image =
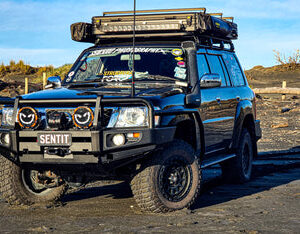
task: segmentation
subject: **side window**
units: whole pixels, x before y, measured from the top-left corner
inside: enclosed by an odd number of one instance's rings
[[[197,62],[198,70],[199,80],[204,74],[209,73],[210,73],[208,65],[204,54],[197,54]]]
[[[219,58],[219,56],[215,55],[209,55],[207,56],[209,65],[211,70],[211,73],[216,73],[220,75],[221,79],[221,86],[223,87],[227,86],[226,80]]]
[[[234,55],[233,54],[225,53],[224,52],[223,56],[227,69],[230,75],[231,80],[234,86],[241,86],[245,85],[245,82],[243,74],[237,61]]]
[[[221,56],[219,56],[219,59],[222,66],[223,72],[224,72],[227,85],[227,86],[231,86],[231,83],[229,77],[228,72],[226,68],[223,60]]]

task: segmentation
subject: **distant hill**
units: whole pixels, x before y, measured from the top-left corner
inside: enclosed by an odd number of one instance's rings
[[[57,68],[52,67],[54,66],[34,67],[29,65],[23,64],[25,63],[21,60],[18,62],[11,61],[9,65],[0,64],[0,96],[6,96],[13,97],[24,94],[24,81],[26,76],[29,80],[29,92],[34,92],[42,89],[42,82],[43,72],[46,72],[47,77],[58,75],[63,79],[66,76],[72,65],[70,64],[66,64]]]
[[[256,88],[271,87],[281,87],[283,79],[287,82],[287,87],[295,87],[300,88],[300,67],[299,63],[296,67],[289,67],[288,64],[284,64],[286,65],[278,65],[271,67],[256,66],[249,70],[246,70],[245,73],[247,77],[248,81],[251,86]]]
[[[65,76],[66,76],[72,65],[70,64],[66,64],[57,68],[55,68],[52,66],[34,67],[29,65],[23,64],[25,63],[21,60],[16,63],[16,62],[12,60],[9,65],[0,64],[0,80],[7,82],[14,81],[23,81],[25,77],[28,77],[32,83],[37,83],[42,82],[42,78],[43,72],[46,72],[47,77],[52,76],[59,75],[63,80]]]
[[[62,79],[66,76],[72,65],[68,64],[55,68],[53,66],[35,67],[25,64],[21,59],[19,62],[11,61],[9,65],[0,64],[0,96],[14,96],[19,95],[24,93],[24,78],[28,76],[30,85],[29,91],[31,92],[39,90],[42,88],[42,76],[43,72],[46,72],[48,78],[50,76],[59,75]],[[270,67],[256,66],[249,70],[245,71],[249,83],[252,88],[277,87],[281,87],[283,79],[287,81],[287,87],[296,87],[300,88],[300,64],[295,64],[297,65],[292,67],[288,64],[287,64]]]

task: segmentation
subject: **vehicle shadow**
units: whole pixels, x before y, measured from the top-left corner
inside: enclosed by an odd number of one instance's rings
[[[266,163],[255,165],[253,167],[253,177],[250,182],[243,184],[226,184],[222,178],[221,173],[221,169],[217,167],[206,169],[203,173],[204,180],[201,189],[201,193],[199,197],[191,208],[193,210],[225,202],[264,191],[268,190],[271,188],[292,182],[292,181],[300,179],[300,172],[292,175],[280,176],[280,178],[271,174],[278,173],[284,173],[293,168],[300,168],[300,161],[292,164],[281,164],[279,165],[273,164],[271,160],[270,163]],[[132,193],[129,184],[126,182],[120,182],[120,183],[98,186],[86,188],[77,192],[71,193],[64,196],[62,200],[65,203],[97,197],[120,199],[132,198]],[[266,181],[261,177],[270,176],[272,177]]]
[[[86,188],[76,192],[70,193],[66,195],[62,198],[62,202],[69,202],[86,199],[97,197],[104,196],[104,198],[123,199],[132,197],[133,196],[129,185],[127,182],[120,182],[120,183],[98,186]]]
[[[300,171],[297,173],[288,173],[288,170],[298,168],[300,168],[300,161],[296,162],[292,164],[283,164],[285,163],[278,164],[273,158],[273,163],[271,159],[268,163],[253,165],[253,174],[252,179],[248,183],[242,184],[229,184],[224,181],[221,175],[221,169],[219,169],[219,176],[213,178],[207,181],[202,184],[201,193],[195,203],[191,208],[193,210],[226,202],[243,197],[255,194],[282,185],[287,184],[293,181],[300,179]],[[269,178],[262,178],[266,176]]]

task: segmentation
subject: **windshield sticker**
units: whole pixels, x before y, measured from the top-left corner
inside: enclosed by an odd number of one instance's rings
[[[186,72],[186,68],[177,67],[173,70],[177,73],[181,73],[185,74]]]
[[[186,74],[184,73],[182,73],[178,72],[180,73],[176,72],[174,76],[175,77],[181,79],[185,79],[186,78]]]
[[[126,75],[131,75],[131,72],[129,71],[105,71],[103,75],[106,76],[111,76]],[[103,74],[98,74],[101,75]]]
[[[108,82],[120,82],[128,80],[130,80],[132,76],[131,74],[129,75],[117,75],[105,76],[103,77],[103,81]]]
[[[182,57],[175,57],[175,60],[180,61],[184,60],[183,59]]]
[[[113,48],[101,49],[90,52],[92,53],[87,57],[90,57],[100,55],[114,54],[125,53],[131,53],[133,52],[133,48],[131,47],[127,48]],[[167,50],[160,48],[142,48],[137,47],[136,49],[135,47],[135,53],[161,53],[166,54]]]
[[[73,78],[69,76],[66,80],[66,82],[68,82]]]
[[[68,77],[72,77],[73,76],[75,72],[73,71],[71,71],[68,75]]]
[[[180,61],[176,64],[180,67],[185,67],[185,62],[184,61]]]
[[[183,53],[184,52],[180,49],[173,49],[172,51],[172,55],[177,56],[181,56]]]

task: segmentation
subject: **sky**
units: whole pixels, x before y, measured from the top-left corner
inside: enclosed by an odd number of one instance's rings
[[[93,0],[0,0],[0,63],[8,64],[10,60],[18,60],[22,59],[25,63],[35,66],[53,65],[57,67],[67,63],[73,63],[82,50],[92,45],[88,43],[80,43],[71,40],[70,25],[75,22],[91,22],[91,17],[102,15],[103,11],[128,10],[133,9],[133,0],[111,0],[105,1]],[[273,50],[277,50],[287,56],[292,54],[296,49],[300,48],[300,5],[299,0],[205,0],[186,0],[182,1],[174,0],[137,0],[137,10],[152,9],[185,8],[206,7],[207,12],[223,12],[224,16],[233,16],[238,25],[239,39],[234,41],[236,52],[244,69],[249,69],[256,65],[271,66],[276,65]]]

